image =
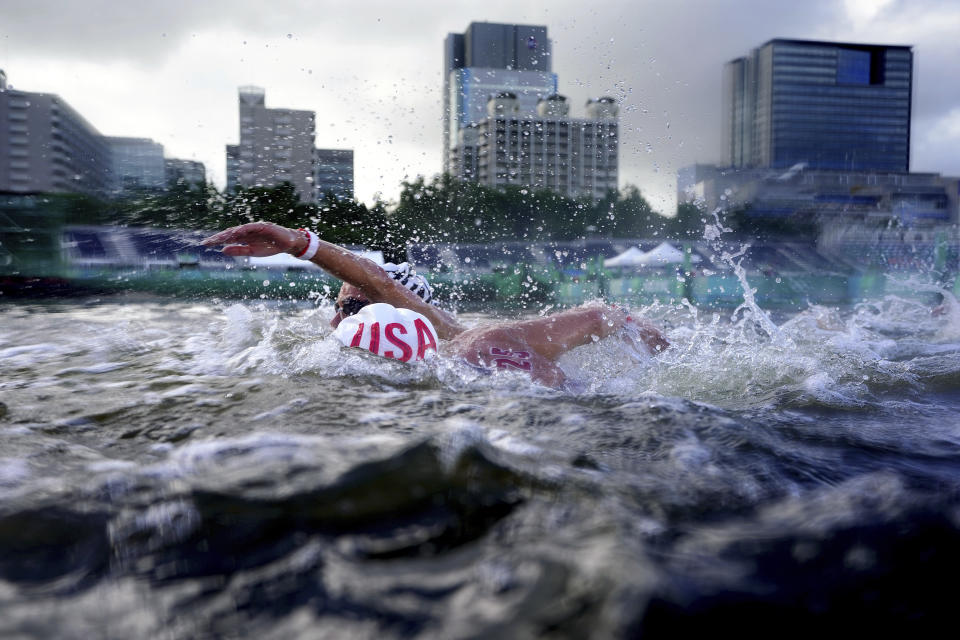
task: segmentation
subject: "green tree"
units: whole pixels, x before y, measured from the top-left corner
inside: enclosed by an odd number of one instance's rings
[[[136,190],[120,199],[111,200],[109,208],[112,212],[110,223],[132,226],[146,226],[164,228],[191,228],[198,229],[215,227],[222,208],[221,196],[212,184],[181,184],[176,184],[165,190],[145,189]]]
[[[62,220],[64,224],[73,225],[81,224],[100,225],[111,224],[115,222],[116,212],[113,204],[90,195],[71,193],[47,194],[43,196],[43,204],[54,210],[62,213]]]
[[[313,205],[301,202],[295,187],[290,182],[285,182],[273,187],[261,187],[239,188],[225,197],[222,226],[232,226],[257,221],[267,221],[284,226],[297,228],[304,225],[316,211]]]
[[[675,217],[665,219],[664,228],[664,233],[667,237],[684,240],[693,240],[702,237],[704,226],[706,222],[706,215],[701,207],[693,203],[679,203]]]

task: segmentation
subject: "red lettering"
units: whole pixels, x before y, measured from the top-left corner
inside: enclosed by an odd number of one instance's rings
[[[495,358],[494,361],[498,368],[514,368],[526,371],[531,371],[531,363],[527,361],[520,362],[506,358]]]
[[[388,323],[384,330],[384,334],[387,340],[393,345],[401,349],[401,356],[399,359],[403,362],[408,362],[411,358],[413,354],[412,348],[404,341],[394,334],[398,329],[401,334],[406,334],[407,330],[405,326],[399,323]],[[396,358],[395,352],[391,350],[384,353],[384,357],[389,358]]]
[[[357,331],[353,337],[350,346],[353,347],[358,347],[362,339],[364,328],[364,323],[360,322]]]
[[[437,352],[437,341],[430,329],[420,318],[415,318],[414,323],[417,333],[418,346],[417,359],[422,359],[427,349],[430,348]]]
[[[376,322],[371,325],[371,334],[370,338],[369,349],[371,352],[379,355],[380,329],[380,323]]]

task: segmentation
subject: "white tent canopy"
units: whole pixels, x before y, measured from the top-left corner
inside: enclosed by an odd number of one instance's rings
[[[604,260],[604,267],[633,266],[637,266],[643,264],[639,261],[645,253],[637,247],[631,247],[624,252],[612,258]]]
[[[604,261],[604,267],[641,266],[663,266],[673,264],[679,264],[684,262],[684,252],[678,249],[667,242],[663,242],[652,250],[644,252],[637,247],[631,247],[619,255]],[[691,255],[691,262],[700,262],[699,256]]]

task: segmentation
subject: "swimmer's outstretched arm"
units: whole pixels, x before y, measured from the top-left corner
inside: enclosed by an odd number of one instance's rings
[[[320,240],[318,249],[311,261],[335,277],[358,288],[373,302],[384,302],[400,307],[411,309],[427,317],[433,324],[440,338],[449,339],[461,333],[463,329],[452,315],[424,301],[393,279],[374,262],[337,245]],[[302,232],[266,222],[255,222],[227,229],[204,239],[201,244],[207,246],[225,245],[223,251],[226,255],[264,257],[281,253],[300,254],[306,249],[307,241]]]
[[[591,342],[594,336],[601,339],[620,331],[626,325],[631,325],[633,332],[645,345],[652,354],[656,354],[666,349],[670,344],[661,331],[646,320],[629,316],[625,310],[611,305],[591,303],[586,305],[541,318],[520,322],[515,325],[522,333],[524,338],[533,350],[550,359],[556,360],[564,353],[574,348]]]

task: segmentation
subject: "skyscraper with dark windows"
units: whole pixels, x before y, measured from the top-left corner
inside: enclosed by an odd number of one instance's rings
[[[557,93],[557,76],[552,72],[551,47],[546,26],[535,26],[473,22],[463,34],[449,33],[444,42],[443,93],[443,168],[445,173],[454,173],[451,161],[451,153],[462,141],[462,131],[487,117],[487,104],[491,97],[505,92],[515,95],[518,112],[535,115],[539,101]]]
[[[723,160],[719,166],[699,164],[681,169],[678,174],[678,201],[694,203],[708,211],[738,211],[752,218],[781,218],[819,229],[817,243],[840,250],[861,250],[876,239],[876,229],[890,224],[894,228],[934,229],[960,220],[958,178],[932,173],[910,173],[910,152],[913,54],[910,46],[774,39],[724,66]],[[941,227],[936,233],[954,233]]]
[[[912,47],[783,39],[773,39],[742,57],[727,63],[724,69],[723,124],[724,165],[739,168],[788,168],[802,164],[807,169],[909,172],[912,71]]]

